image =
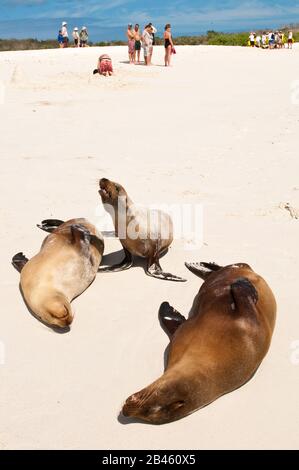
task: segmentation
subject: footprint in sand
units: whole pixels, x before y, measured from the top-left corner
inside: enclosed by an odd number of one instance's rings
[[[291,205],[290,203],[281,203],[279,206],[280,209],[284,209],[288,211],[290,214],[291,218],[295,219],[299,219],[299,210]]]

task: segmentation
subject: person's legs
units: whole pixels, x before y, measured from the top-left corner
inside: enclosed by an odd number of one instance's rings
[[[167,47],[166,52],[166,56],[165,63],[166,61],[166,66],[170,66],[172,50],[172,46],[171,45]]]
[[[165,54],[164,61],[166,67],[168,64],[168,52],[166,47],[165,49]]]
[[[147,58],[148,52],[146,48],[144,48],[144,62],[146,66],[147,64]]]
[[[153,50],[153,45],[150,49],[149,59],[150,65],[152,64],[152,60]]]

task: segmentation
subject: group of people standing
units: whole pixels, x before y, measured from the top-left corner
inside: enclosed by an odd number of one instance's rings
[[[269,48],[270,49],[280,49],[284,48],[286,43],[289,49],[291,49],[294,41],[293,37],[293,33],[290,29],[287,36],[283,31],[274,31],[264,32],[261,34],[252,32],[249,34],[249,38],[248,45],[252,47],[256,47],[265,49]]]
[[[87,27],[83,26],[80,31],[78,27],[74,28],[72,33],[73,43],[74,47],[86,47],[88,43],[88,32]],[[67,22],[62,22],[62,25],[58,35],[58,42],[61,48],[65,48],[69,46],[69,40],[68,27]]]
[[[141,32],[139,24],[135,24],[135,26],[129,23],[127,31],[128,47],[129,60],[131,64],[140,64],[141,49],[143,49],[145,65],[150,66],[152,63],[152,58],[155,41],[155,35],[157,30],[152,23],[148,23],[145,27],[142,33]],[[175,50],[171,30],[171,24],[166,24],[164,34],[165,58],[165,66],[169,66],[171,61],[171,57]]]

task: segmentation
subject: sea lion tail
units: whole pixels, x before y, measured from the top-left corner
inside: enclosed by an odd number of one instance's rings
[[[21,251],[20,253],[16,254],[12,259],[12,264],[18,272],[21,272],[24,267],[29,260],[28,259]]]

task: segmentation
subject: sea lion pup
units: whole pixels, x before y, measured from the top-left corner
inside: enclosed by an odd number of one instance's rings
[[[104,243],[102,235],[98,233],[95,227],[86,220],[81,218],[64,222],[56,220],[46,220],[39,227],[50,233],[44,241],[38,254],[29,260],[21,253],[14,256],[12,262],[15,268],[21,273],[20,285],[25,300],[32,313],[47,325],[52,327],[65,328],[71,324],[73,319],[72,309],[70,304],[73,299],[78,296],[91,284],[95,277],[102,258]]]
[[[121,263],[105,268],[100,268],[99,272],[114,272],[129,269],[133,263],[133,255],[147,259],[147,264],[146,273],[150,276],[160,279],[175,281],[185,282],[185,279],[163,271],[160,265],[159,259],[164,252],[166,252],[173,240],[173,224],[169,215],[159,210],[151,209],[135,205],[134,204],[123,187],[118,183],[102,178],[99,183],[100,188],[99,192],[106,211],[111,215],[114,224],[116,236],[118,236],[125,252],[125,257]]]
[[[161,305],[159,313],[160,322],[170,338],[170,343],[167,366],[164,374],[151,385],[128,398],[122,410],[124,416],[137,418],[153,424],[163,424],[182,418],[214,401],[219,397],[238,388],[247,382],[253,375],[268,351],[274,327],[276,314],[276,304],[274,296],[266,282],[246,264],[236,264],[223,267],[209,263],[185,264],[190,270],[205,280],[194,300],[188,321],[167,303]]]

